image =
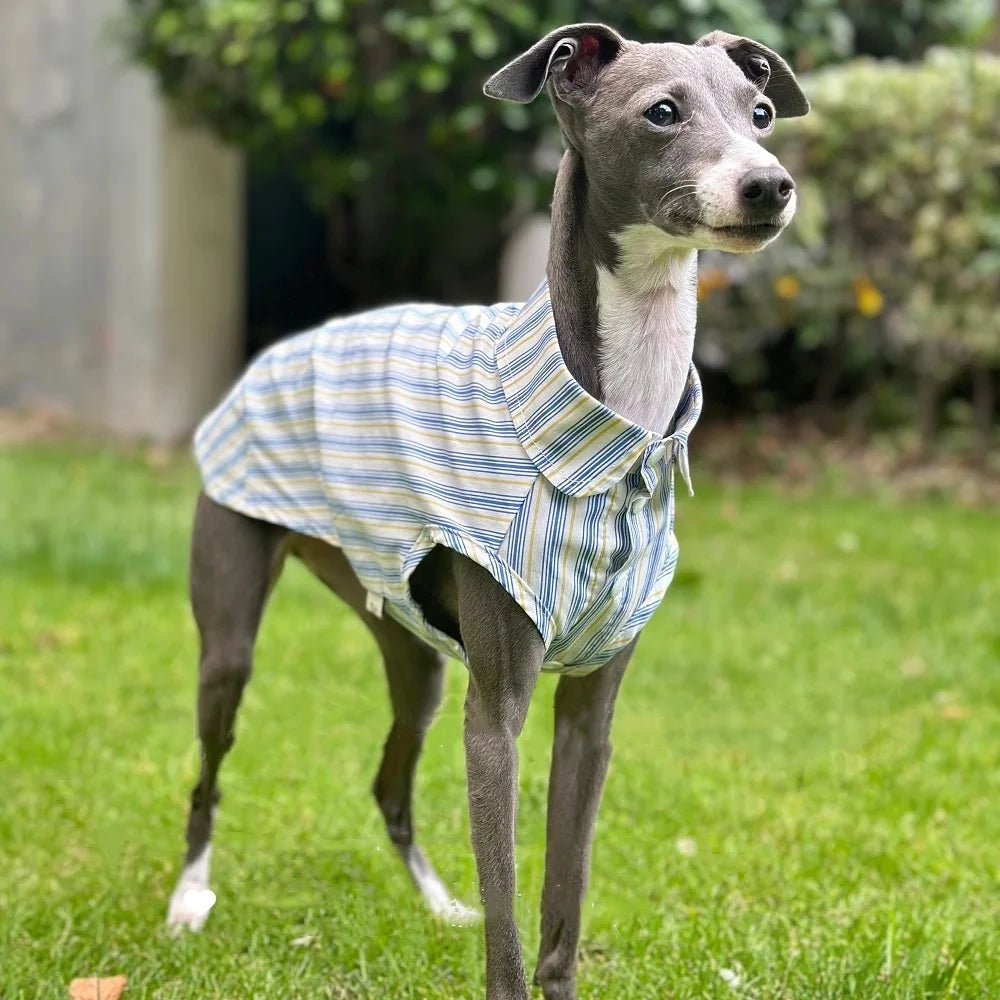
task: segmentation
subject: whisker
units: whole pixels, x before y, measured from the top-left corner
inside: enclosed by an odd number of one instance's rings
[[[676,201],[690,190],[696,189],[697,184],[694,180],[682,182],[669,189],[662,195],[657,204],[656,212],[660,211],[663,207],[668,198],[674,197]]]

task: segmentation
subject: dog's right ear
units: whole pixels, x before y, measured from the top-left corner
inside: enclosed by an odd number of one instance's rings
[[[600,70],[618,56],[626,41],[611,28],[599,23],[581,23],[562,27],[552,32],[489,78],[483,88],[486,96],[525,104],[535,100],[551,77],[558,97],[569,103],[584,103],[592,92]]]

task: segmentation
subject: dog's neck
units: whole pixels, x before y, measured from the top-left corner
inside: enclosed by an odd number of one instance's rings
[[[560,348],[570,373],[588,392],[625,417],[655,432],[665,433],[683,392],[693,353],[696,312],[696,251],[674,247],[662,231],[651,225],[616,226],[614,205],[603,204],[588,184],[582,159],[571,146],[563,156],[556,179],[552,216],[552,230],[547,273]]]

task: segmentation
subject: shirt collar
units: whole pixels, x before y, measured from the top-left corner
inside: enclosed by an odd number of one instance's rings
[[[497,346],[498,372],[514,426],[524,449],[543,475],[561,491],[577,498],[605,492],[621,480],[642,458],[646,450],[665,438],[630,421],[590,395],[571,375],[560,352],[547,280],[543,281],[503,332]],[[702,394],[697,372],[692,363],[687,384],[668,439],[676,440],[682,451],[701,410]]]

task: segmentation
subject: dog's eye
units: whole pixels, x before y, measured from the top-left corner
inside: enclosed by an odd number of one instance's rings
[[[676,123],[679,119],[679,113],[677,107],[670,101],[661,101],[647,109],[644,113],[644,117],[654,125],[662,127]]]
[[[771,124],[773,120],[773,113],[768,105],[758,104],[754,109],[752,115],[752,120],[755,127],[762,130],[767,129]]]

